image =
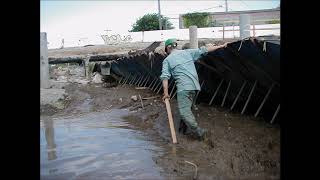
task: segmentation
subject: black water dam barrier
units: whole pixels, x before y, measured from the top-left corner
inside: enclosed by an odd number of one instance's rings
[[[205,104],[209,106],[221,107],[227,109],[231,112],[240,113],[244,115],[259,117],[272,124],[280,122],[280,37],[276,36],[264,36],[260,37],[253,37],[229,43],[226,47],[218,49],[202,57],[195,63],[197,70],[201,87],[201,91],[196,94],[194,104]],[[91,62],[96,64],[92,71],[96,71],[101,72],[101,68],[106,67],[110,68],[110,73],[117,81],[119,85],[127,84],[144,87],[147,87],[156,93],[162,94],[162,83],[159,78],[162,68],[162,62],[167,56],[163,51],[157,52],[155,50],[162,42],[154,42],[147,48],[143,50],[121,54],[95,55],[84,58],[77,57],[75,58],[49,58],[49,64],[68,63],[73,62],[86,65]],[[172,98],[176,98],[176,86],[174,80],[170,78],[169,83],[169,92]]]

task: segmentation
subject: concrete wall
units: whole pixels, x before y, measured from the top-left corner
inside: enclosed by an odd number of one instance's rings
[[[173,30],[152,31],[148,31],[144,32],[144,39],[142,39],[142,32],[134,32],[130,33],[131,36],[133,40],[132,42],[137,41],[151,42],[154,41],[163,41],[169,38],[176,38],[182,40],[189,40],[189,29],[171,29]],[[223,36],[223,31],[222,33],[223,27],[211,27],[209,28],[198,28],[198,38],[212,38],[221,39]],[[268,24],[266,25],[255,25],[255,29],[264,28],[277,28],[279,29],[271,30],[256,30],[255,32],[255,36],[272,35],[280,35],[280,24]],[[234,32],[230,31],[225,31],[225,33],[224,37],[227,38],[238,38],[240,37],[239,26],[228,26],[224,28],[226,29],[224,30],[239,30]],[[250,30],[250,35],[253,36],[253,30]],[[251,25],[251,29],[253,28],[253,25]]]
[[[129,32],[125,34],[119,34],[123,37],[124,36],[131,35],[132,39],[131,43],[132,42],[142,42],[142,39],[144,42],[163,41],[169,38],[175,38],[183,40],[189,40],[189,29],[174,29],[170,30],[145,31],[143,39],[143,32]],[[79,44],[79,38],[76,36],[69,38],[64,38],[64,47],[74,47],[83,46],[89,44],[97,45],[100,44],[104,44],[103,40],[100,36],[96,35],[92,35],[83,40]],[[211,38],[222,39],[223,33],[218,30],[223,30],[223,27],[210,27],[208,28],[198,28],[198,38]],[[256,29],[263,28],[279,28],[275,30],[256,30],[256,36],[268,35],[272,34],[276,35],[280,35],[280,24],[267,24],[263,25],[256,25],[255,27]],[[240,38],[239,31],[231,32],[233,31],[225,31],[225,38]],[[50,42],[50,37],[48,47],[49,49],[58,48],[61,46],[61,40],[58,40]],[[226,26],[224,30],[233,30],[231,29],[239,30],[239,26]],[[253,33],[252,29],[250,33],[253,37]],[[50,35],[48,33],[48,38]],[[250,27],[253,28],[253,26]]]

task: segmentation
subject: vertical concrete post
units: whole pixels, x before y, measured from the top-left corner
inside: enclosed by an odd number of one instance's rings
[[[232,24],[233,26],[233,39],[235,39],[235,33],[234,24]]]
[[[88,80],[89,79],[91,74],[89,66],[90,65],[89,62],[90,56],[86,56],[85,61],[83,62],[85,62],[84,66],[85,70],[85,76]]]
[[[184,28],[183,23],[183,19],[182,15],[179,15],[179,29],[183,29]]]
[[[47,36],[45,32],[41,32],[43,33],[40,33],[40,87],[43,88],[49,88],[49,72],[48,55],[47,40]]]
[[[223,24],[223,38],[222,38],[224,41],[225,37],[225,24]]]
[[[142,42],[144,42],[144,31],[142,31]]]
[[[190,49],[196,49],[198,48],[198,44],[197,31],[197,26],[190,26],[189,29],[189,33],[190,45]]]
[[[241,14],[239,18],[241,19],[239,19],[240,23],[240,38],[243,39],[249,37],[250,37],[250,15],[246,14]]]

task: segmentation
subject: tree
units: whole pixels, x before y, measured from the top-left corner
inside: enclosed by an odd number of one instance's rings
[[[159,30],[159,17],[157,13],[152,13],[154,14],[147,14],[141,17],[137,20],[135,24],[132,25],[132,30],[130,30],[130,32],[147,31],[155,30]],[[164,29],[173,29],[172,24],[167,17],[163,17],[161,14],[161,20],[163,28]]]
[[[267,24],[280,24],[280,19],[272,19],[274,20],[270,20],[265,23]]]
[[[199,28],[205,27],[209,27],[211,23],[210,14],[206,12],[201,12],[203,13],[198,12],[196,13],[188,13],[184,15],[183,15],[182,19],[183,18],[184,27],[188,28],[190,26],[195,25]]]

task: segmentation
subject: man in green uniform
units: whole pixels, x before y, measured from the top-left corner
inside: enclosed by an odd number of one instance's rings
[[[226,44],[220,46],[202,47],[198,49],[194,49],[178,50],[177,45],[176,39],[169,39],[165,41],[165,50],[168,55],[164,60],[162,66],[162,73],[160,77],[162,81],[164,93],[163,100],[170,97],[168,93],[168,81],[172,75],[176,83],[177,91],[178,110],[182,120],[187,126],[199,139],[199,140],[203,140],[207,132],[205,129],[199,127],[191,110],[193,99],[196,93],[196,91],[200,91],[199,81],[194,62],[198,60],[201,56],[222,47],[225,47]]]

